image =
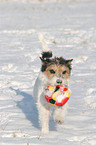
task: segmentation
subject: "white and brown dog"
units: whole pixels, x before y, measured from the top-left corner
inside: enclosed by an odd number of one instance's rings
[[[51,85],[55,85],[59,84],[66,85],[67,87],[69,86],[69,82],[71,69],[71,63],[73,59],[69,60],[67,60],[62,57],[52,57],[52,52],[48,49],[45,41],[43,37],[40,33],[39,38],[42,43],[43,49],[42,56],[41,54],[40,58],[42,62],[42,65],[41,70],[37,79],[35,83],[33,93],[35,100],[35,102],[37,106],[39,114],[39,118],[41,126],[42,132],[43,133],[48,133],[49,131],[49,116],[50,110],[54,110],[53,116],[54,120],[55,121],[61,124],[64,123],[64,118],[67,108],[67,103],[64,105],[60,107],[54,107],[47,102],[44,96],[45,92],[45,88],[50,84]]]

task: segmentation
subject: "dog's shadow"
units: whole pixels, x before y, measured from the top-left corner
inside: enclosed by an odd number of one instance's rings
[[[33,96],[23,91],[18,90],[20,89],[15,89],[12,87],[10,87],[11,90],[16,92],[17,95],[19,95],[23,96],[23,99],[20,101],[15,101],[18,107],[22,110],[26,117],[32,124],[34,127],[40,130],[39,120],[38,115],[38,111],[36,106],[34,102]],[[55,132],[56,128],[56,124],[51,118],[50,123],[50,130],[53,131],[54,130]]]
[[[16,92],[17,95],[23,96],[23,99],[20,101],[15,101],[18,107],[22,110],[26,117],[32,124],[32,125],[38,129],[40,129],[38,118],[38,111],[34,102],[33,96],[23,91],[20,91],[18,88],[17,90],[11,87],[10,88],[11,90]]]

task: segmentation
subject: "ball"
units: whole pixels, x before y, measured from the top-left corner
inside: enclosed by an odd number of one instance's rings
[[[56,106],[62,106],[69,100],[71,92],[70,89],[67,88],[67,87],[60,85],[56,85],[54,86],[48,85],[45,90],[45,98],[47,102],[51,105]]]

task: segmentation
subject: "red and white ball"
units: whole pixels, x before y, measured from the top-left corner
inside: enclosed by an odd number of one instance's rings
[[[48,85],[45,90],[45,98],[49,104],[50,104],[54,106],[62,106],[69,100],[71,92],[70,89],[67,88],[67,87],[60,85],[53,86],[49,85]]]

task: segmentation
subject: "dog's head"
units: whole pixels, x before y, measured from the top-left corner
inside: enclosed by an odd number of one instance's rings
[[[40,58],[42,62],[42,66],[41,69],[42,73],[46,76],[49,83],[55,85],[57,84],[66,85],[66,84],[68,81],[70,77],[71,69],[71,63],[73,59],[67,60],[62,57],[54,57],[53,59],[52,54],[52,52],[43,52],[41,57]]]

